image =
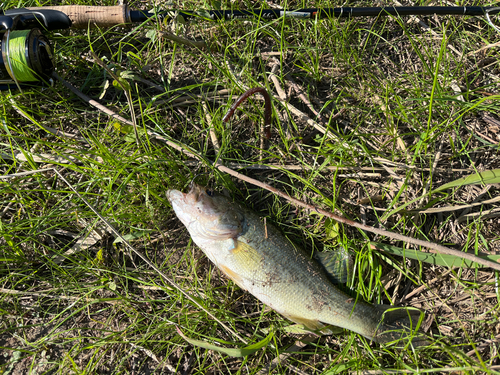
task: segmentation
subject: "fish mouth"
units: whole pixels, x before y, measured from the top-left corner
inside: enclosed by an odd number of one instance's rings
[[[190,189],[188,193],[185,195],[185,199],[190,201],[197,202],[202,199],[205,197],[203,196],[208,196],[206,193],[206,189],[203,187],[197,184],[193,183],[191,183]]]
[[[191,233],[196,232],[198,236],[208,239],[219,240],[238,236],[242,231],[245,219],[243,214],[226,198],[220,195],[213,193],[202,186],[192,183],[187,194],[177,190],[168,190],[166,195],[172,206],[177,216],[183,223]]]
[[[210,196],[207,192],[207,190],[202,186],[191,182],[190,189],[186,194],[178,190],[172,189],[167,191],[166,195],[168,200],[172,203],[177,203],[192,204],[196,203],[200,200],[205,196],[209,197]]]
[[[180,191],[172,189],[173,190],[167,190],[167,191],[166,195],[168,200],[172,203],[175,201],[184,200],[185,193],[183,193]]]
[[[198,219],[205,217],[211,217],[223,214],[227,209],[226,205],[220,203],[220,196],[214,194],[203,186],[193,183],[190,186],[190,190],[186,193],[173,189],[167,191],[166,195],[172,206],[177,214],[184,212],[185,214],[189,213],[193,218]]]

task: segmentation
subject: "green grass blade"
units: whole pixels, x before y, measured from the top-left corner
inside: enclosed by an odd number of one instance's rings
[[[473,174],[450,182],[443,185],[432,191],[434,193],[445,190],[451,188],[463,186],[467,185],[480,184],[493,184],[500,183],[500,169],[495,169]]]
[[[190,338],[184,335],[181,330],[177,326],[177,331],[180,336],[185,340],[191,344],[195,346],[207,349],[212,350],[234,357],[243,357],[248,356],[254,353],[267,346],[271,340],[274,335],[274,329],[262,340],[254,344],[249,345],[243,348],[225,348],[203,341]]]
[[[377,249],[395,255],[417,260],[423,262],[452,268],[453,267],[466,267],[471,268],[475,267],[482,268],[485,267],[475,262],[470,261],[457,256],[426,252],[413,249],[404,249],[392,245],[375,242],[370,243]],[[500,262],[500,255],[479,255],[478,257],[496,262]]]

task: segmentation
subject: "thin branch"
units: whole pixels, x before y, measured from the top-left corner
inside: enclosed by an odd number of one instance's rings
[[[147,131],[151,137],[162,141],[171,147],[181,152],[190,157],[200,160],[205,160],[220,171],[227,173],[239,179],[267,190],[291,202],[296,206],[311,210],[333,219],[341,223],[372,233],[426,248],[432,252],[456,256],[500,271],[500,264],[484,259],[478,257],[472,254],[467,253],[427,241],[413,238],[403,235],[380,229],[356,222],[304,202],[291,196],[284,192],[270,185],[246,176],[231,169],[219,162],[210,162],[194,152],[188,150],[186,146],[181,146],[166,138],[152,131]],[[86,96],[67,82],[64,84],[84,100],[99,109],[106,108],[105,114],[111,112],[112,117],[129,125],[133,125],[130,121],[125,119]],[[63,80],[58,75],[56,79]]]

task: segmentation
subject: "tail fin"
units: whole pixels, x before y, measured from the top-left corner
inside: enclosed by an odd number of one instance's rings
[[[428,344],[424,334],[419,331],[424,315],[421,311],[413,308],[400,308],[392,306],[376,305],[376,308],[380,311],[382,319],[380,324],[373,339],[375,342],[386,344],[394,342],[397,347],[403,347],[410,343],[415,347]]]

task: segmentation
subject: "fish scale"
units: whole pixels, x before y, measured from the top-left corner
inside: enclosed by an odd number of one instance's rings
[[[371,340],[383,343],[407,337],[409,328],[415,327],[421,312],[403,309],[388,310],[390,306],[374,305],[352,298],[337,288],[329,279],[323,269],[300,248],[287,239],[279,230],[272,225],[263,223],[258,214],[229,200],[225,197],[208,192],[201,186],[193,184],[191,190],[186,194],[176,190],[168,190],[167,195],[176,214],[188,230],[193,240],[219,269],[240,287],[252,294],[258,299],[292,321],[302,324],[310,329],[326,331],[325,325],[338,326],[355,332]],[[423,341],[413,339],[414,344],[419,345]]]

